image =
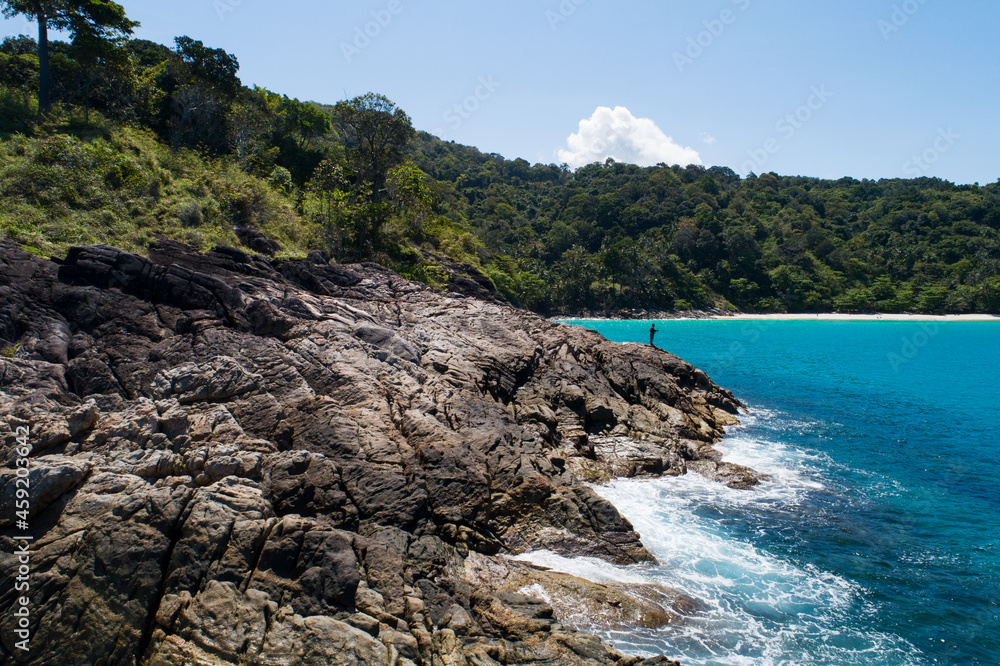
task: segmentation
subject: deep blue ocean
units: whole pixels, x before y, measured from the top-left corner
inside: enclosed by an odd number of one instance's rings
[[[531,553],[529,559],[593,579],[653,582],[678,589],[704,601],[708,609],[665,629],[604,632],[620,649],[633,654],[663,653],[687,665],[848,665],[1000,664],[1000,323],[941,322],[701,321],[658,321],[657,345],[699,366],[750,408],[719,447],[727,460],[749,465],[772,476],[762,487],[749,491],[734,491],[695,475],[646,481],[627,480],[596,488],[631,520],[661,564],[621,568],[590,560],[565,560],[549,553]],[[615,341],[648,342],[649,321],[577,321]]]

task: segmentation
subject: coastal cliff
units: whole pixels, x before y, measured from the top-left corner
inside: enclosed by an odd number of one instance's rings
[[[699,472],[741,488],[757,482],[752,471],[722,462],[713,448],[741,404],[697,369],[665,351],[641,344],[613,344],[596,333],[554,323],[505,304],[478,284],[461,293],[440,294],[375,265],[331,265],[317,254],[301,260],[269,260],[223,246],[203,255],[177,242],[160,241],[143,257],[105,246],[74,247],[64,259],[42,260],[0,240],[0,568],[5,578],[0,604],[14,609],[17,537],[30,536],[30,646],[19,650],[15,616],[6,612],[0,622],[0,662],[7,664],[234,664],[660,664],[667,660],[630,658],[564,622],[559,605],[531,595],[538,587],[611,611],[608,622],[660,627],[697,608],[697,602],[667,590],[635,591],[596,585],[508,558],[537,548],[624,564],[653,561],[631,524],[586,484],[610,479]],[[19,459],[26,457],[30,504],[24,524],[16,512]]]

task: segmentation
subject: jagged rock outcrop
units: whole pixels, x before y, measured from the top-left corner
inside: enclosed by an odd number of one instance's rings
[[[225,247],[203,255],[177,242],[161,241],[144,258],[105,246],[73,248],[63,260],[44,261],[0,240],[0,546],[0,570],[14,571],[14,536],[31,534],[31,650],[16,650],[13,614],[0,618],[0,663],[79,664],[607,664],[666,663],[623,656],[598,639],[570,628],[541,599],[485,583],[484,570],[515,570],[529,588],[541,579],[504,556],[541,548],[625,564],[652,560],[629,522],[584,483],[612,477],[685,473],[689,465],[753,481],[752,470],[734,474],[712,448],[740,404],[691,365],[652,346],[612,344],[593,332],[559,325],[499,303],[435,293],[380,267],[330,265],[317,255],[304,260],[270,260]],[[29,431],[30,528],[15,524],[19,427]],[[637,601],[620,620],[639,617],[671,621],[684,605],[662,590]],[[608,588],[599,594],[620,608],[624,592]],[[18,593],[6,585],[0,603],[11,609]],[[583,583],[549,577],[546,582],[580,590]]]

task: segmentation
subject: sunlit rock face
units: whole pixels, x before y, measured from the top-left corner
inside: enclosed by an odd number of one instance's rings
[[[13,614],[1,618],[3,663],[58,664],[530,664],[640,664],[565,623],[558,608],[483,573],[507,570],[529,589],[541,579],[525,565],[510,566],[506,556],[541,548],[623,564],[653,560],[630,523],[585,484],[615,477],[721,471],[713,447],[740,404],[691,365],[651,346],[613,344],[591,331],[559,325],[504,304],[479,282],[467,293],[437,293],[374,265],[329,265],[321,259],[271,260],[223,247],[203,255],[179,243],[161,241],[144,258],[104,246],[73,248],[64,260],[41,261],[6,241],[0,243],[0,455],[0,567],[12,571],[15,535],[31,535],[31,652],[16,654]],[[681,602],[663,590],[619,609],[615,622],[668,622]],[[31,499],[26,531],[14,521],[19,442],[28,432]],[[611,608],[636,595],[549,576],[545,582]],[[0,601],[13,609],[16,592],[8,585]],[[738,471],[740,483],[752,483],[752,471]]]

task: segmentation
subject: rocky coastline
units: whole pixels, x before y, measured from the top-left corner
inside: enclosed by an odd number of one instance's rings
[[[555,323],[505,304],[481,282],[448,294],[437,293],[376,265],[335,265],[317,253],[300,260],[273,260],[221,246],[204,255],[181,243],[161,239],[143,257],[105,246],[73,247],[65,258],[40,260],[2,239],[0,251],[0,559],[2,608],[15,608],[20,595],[28,594],[28,650],[18,647],[19,618],[6,611],[0,620],[0,664],[129,666],[390,664],[394,665],[667,664],[666,658],[628,657],[573,624],[570,609],[589,608],[609,626],[664,626],[700,609],[697,601],[666,589],[631,589],[595,584],[509,558],[538,548],[625,564],[653,561],[630,523],[587,485],[613,478],[701,473],[739,488],[758,481],[753,471],[723,462],[713,446],[736,419],[741,403],[692,365],[649,345],[611,343],[596,333]],[[17,592],[12,584],[21,543],[28,548],[30,592]],[[531,591],[547,590],[551,603]]]

